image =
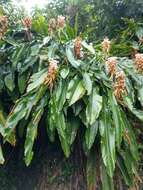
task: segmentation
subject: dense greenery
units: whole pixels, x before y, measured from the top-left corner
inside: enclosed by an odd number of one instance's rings
[[[102,190],[120,189],[118,181],[113,179],[117,177],[120,180],[124,179],[124,181],[128,187],[138,186],[138,182],[141,180],[138,173],[139,151],[140,146],[138,136],[139,132],[135,127],[137,123],[143,123],[143,110],[142,112],[143,99],[142,95],[143,91],[143,55],[136,52],[142,52],[142,46],[143,32],[142,23],[137,22],[133,19],[121,19],[122,16],[128,16],[136,18],[140,20],[142,12],[136,15],[134,11],[128,12],[129,16],[120,12],[127,4],[129,9],[134,7],[127,1],[113,1],[109,2],[93,1],[88,2],[83,0],[83,5],[81,9],[79,1],[72,1],[70,5],[67,1],[56,9],[54,8],[55,12],[45,14],[45,10],[39,10],[36,8],[32,19],[27,18],[25,12],[19,16],[15,13],[9,15],[10,12],[3,7],[2,15],[5,12],[9,17],[0,16],[0,22],[1,26],[0,33],[0,117],[1,148],[7,142],[14,146],[19,138],[24,139],[24,159],[27,166],[31,163],[34,154],[33,147],[36,139],[39,125],[46,129],[47,137],[52,143],[59,138],[63,152],[67,158],[76,146],[76,139],[79,138],[84,148],[82,148],[87,159],[87,181],[88,189],[91,190],[95,188],[97,184],[102,186]],[[97,37],[102,37],[109,34],[114,38],[111,42],[106,37],[103,42],[96,41]],[[65,18],[61,16],[57,17],[56,14],[60,12],[65,6],[65,15],[69,15],[65,24]],[[4,156],[0,147],[0,162],[4,164]],[[110,4],[110,14],[106,17],[105,11]],[[69,5],[71,10],[76,7],[76,12],[67,12],[67,6],[69,11]],[[87,24],[83,25],[82,20],[84,17]],[[119,30],[115,40],[115,31]],[[102,29],[106,22],[107,28]],[[118,12],[115,11],[118,6]],[[9,5],[10,9],[14,8]],[[140,2],[136,1],[136,5]],[[110,20],[111,16],[114,20]]]

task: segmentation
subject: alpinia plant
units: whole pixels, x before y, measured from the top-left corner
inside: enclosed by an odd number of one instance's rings
[[[4,142],[7,141],[12,145],[16,145],[16,129],[22,126],[27,130],[24,148],[24,158],[27,166],[31,163],[33,156],[33,146],[37,136],[38,128],[41,118],[46,123],[41,127],[46,127],[47,133],[47,138],[54,142],[57,133],[60,140],[63,151],[66,157],[70,157],[78,131],[83,144],[83,149],[87,158],[87,181],[88,189],[91,190],[95,188],[97,184],[102,184],[102,189],[107,190],[118,189],[119,185],[114,178],[117,174],[120,179],[124,179],[125,183],[130,187],[136,185],[140,179],[137,171],[139,158],[138,147],[138,143],[136,137],[136,130],[132,123],[133,116],[143,122],[143,113],[142,109],[143,101],[142,95],[143,89],[143,77],[140,71],[142,62],[142,56],[138,54],[134,60],[125,57],[110,57],[111,42],[107,37],[101,45],[102,50],[97,50],[81,38],[76,36],[76,28],[73,29],[66,25],[64,17],[59,16],[58,19],[58,27],[63,27],[57,38],[57,33],[59,29],[55,27],[56,20],[49,20],[49,36],[38,36],[35,31],[32,35],[30,41],[26,41],[23,36],[19,37],[17,33],[13,31],[2,39],[0,52],[1,58],[0,70],[1,72],[0,81],[1,85],[0,96],[2,100],[0,104],[0,132],[3,137]],[[6,117],[5,112],[6,99],[10,99],[10,113]],[[0,160],[2,164],[4,160],[0,147]],[[12,33],[13,39],[10,38]],[[80,55],[83,51],[83,56]]]

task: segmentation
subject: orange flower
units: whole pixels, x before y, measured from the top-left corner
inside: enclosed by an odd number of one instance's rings
[[[111,43],[109,39],[107,38],[109,37],[105,37],[102,43],[102,51],[105,53],[109,53],[111,47]]]
[[[0,39],[2,39],[2,38],[5,34],[7,32],[8,26],[8,20],[7,16],[1,16],[0,19]]]
[[[29,18],[27,17],[23,19],[22,22],[26,29],[30,29],[32,24],[32,20]]]
[[[49,65],[47,77],[45,79],[44,84],[51,88],[53,88],[53,85],[56,79],[57,71],[58,67],[57,63],[58,65],[58,61],[53,59],[52,59],[49,61]]]
[[[58,16],[57,21],[57,27],[60,28],[64,28],[65,24],[65,17],[63,16]]]
[[[116,71],[117,57],[109,57],[106,62],[107,66],[108,66],[108,70],[111,77],[115,75]]]
[[[138,52],[135,56],[135,61],[136,67],[139,72],[143,72],[143,54],[139,53]]]
[[[56,30],[56,26],[57,24],[55,19],[53,18],[52,17],[49,21],[48,27],[48,31],[51,33]]]
[[[116,75],[116,81],[114,87],[114,93],[117,99],[119,100],[123,99],[122,98],[123,93],[128,92],[126,90],[125,79],[125,75],[123,71],[119,71],[121,72],[117,72]]]
[[[81,51],[82,43],[82,39],[79,37],[78,36],[75,40],[74,49],[75,55],[77,59],[80,59],[81,57]]]

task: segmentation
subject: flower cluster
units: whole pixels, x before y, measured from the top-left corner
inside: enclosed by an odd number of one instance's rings
[[[64,28],[65,22],[65,17],[63,16],[58,16],[57,21],[57,27],[60,28]]]
[[[76,58],[79,59],[83,56],[80,54],[82,54],[81,50],[82,46],[82,39],[79,37],[78,36],[75,40],[74,46],[74,50]]]
[[[5,34],[7,32],[8,26],[8,21],[7,16],[1,16],[0,19],[0,39],[2,39],[2,38]]]
[[[143,54],[139,53],[138,52],[135,56],[135,61],[136,67],[139,72],[143,72]]]
[[[116,73],[117,57],[109,57],[106,62],[106,63],[108,67],[108,71],[111,77],[113,77]]]
[[[102,43],[102,49],[103,53],[104,53],[108,54],[110,50],[111,46],[111,44],[110,40],[106,37],[106,39],[105,37]]]
[[[57,72],[58,68],[58,64],[57,66],[58,62],[59,61],[52,59],[49,61],[49,65],[47,77],[45,79],[44,84],[48,86],[49,88],[53,88],[53,85],[56,79]]]
[[[29,18],[27,17],[23,19],[22,22],[24,26],[26,29],[30,29],[32,24],[32,20]]]
[[[64,28],[65,24],[65,17],[63,16],[59,16],[58,15],[57,20],[55,18],[51,18],[49,21],[48,29],[49,33],[53,33],[56,29],[60,29]]]
[[[56,30],[56,28],[57,24],[55,19],[53,18],[52,17],[49,21],[49,29],[48,27],[49,33],[51,33]]]
[[[120,100],[122,99],[123,92],[124,94],[126,91],[125,79],[125,75],[123,71],[119,71],[121,72],[117,72],[116,75],[116,81],[114,87],[114,93],[117,99]]]

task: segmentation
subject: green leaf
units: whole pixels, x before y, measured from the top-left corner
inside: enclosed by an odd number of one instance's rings
[[[140,26],[136,32],[136,34],[139,39],[143,38],[143,28],[141,27]]]
[[[80,120],[76,117],[70,116],[70,117],[67,122],[67,125],[66,132],[69,144],[72,145],[76,137],[78,129],[79,129],[80,125]]]
[[[20,93],[23,94],[26,88],[27,82],[29,78],[30,73],[31,72],[27,71],[21,74],[19,74],[18,79],[18,85]]]
[[[99,95],[98,94],[96,89],[93,89],[91,95],[90,94],[89,99],[86,110],[86,115],[87,123],[91,125],[93,125],[98,117],[102,108],[102,97]]]
[[[85,142],[88,149],[89,150],[90,150],[95,140],[96,134],[97,136],[98,128],[98,121],[95,122],[95,123],[90,126],[86,129],[85,138]]]
[[[131,186],[132,184],[132,179],[130,175],[129,174],[124,162],[123,158],[119,155],[118,154],[117,160],[117,164],[120,170],[124,180],[127,185]],[[127,162],[129,161],[127,160],[126,160]]]
[[[76,77],[70,81],[68,88],[68,90],[66,98],[67,98],[69,102],[69,106],[70,106],[79,100],[85,93],[85,89],[83,85],[83,82],[77,77]]]
[[[143,106],[143,88],[139,88],[138,91],[138,98],[142,106]]]
[[[124,102],[128,108],[136,117],[142,121],[143,121],[143,111],[139,110],[138,111],[135,107],[134,109],[133,103],[130,98],[131,97],[126,96],[125,98],[124,96]]]
[[[56,99],[58,111],[61,111],[63,107],[66,100],[67,89],[68,87],[68,82],[64,80],[60,80],[58,86],[56,90]]]
[[[4,159],[2,149],[0,144],[0,164],[4,164],[5,159],[4,161]]]
[[[92,81],[88,73],[84,73],[83,76],[83,81],[85,88],[87,91],[87,95],[90,95],[92,91]]]
[[[69,68],[68,67],[64,67],[66,68],[63,68],[60,72],[61,77],[64,79],[68,76],[69,72]]]
[[[21,59],[22,55],[23,55],[25,50],[27,47],[27,45],[23,44],[21,45],[18,47],[17,47],[12,56],[12,66],[15,70],[16,68],[18,63]]]
[[[106,169],[103,163],[101,166],[101,176],[102,186],[102,190],[114,190],[114,187],[113,178],[110,177],[106,171]]]
[[[40,99],[44,96],[45,92],[45,86],[40,86],[42,87],[35,92],[34,92],[27,94],[20,99],[19,99],[10,113],[7,119],[5,126],[5,135],[6,140],[8,140],[13,132],[14,132],[15,128],[19,122],[21,120],[25,118],[26,119],[28,119],[30,113],[33,107],[34,106],[35,106]],[[13,144],[15,143],[14,141]]]
[[[43,84],[45,79],[47,75],[47,68],[44,69],[32,75],[30,79],[29,84],[27,88],[27,92],[29,92],[38,87],[42,84]]]
[[[119,149],[122,141],[123,131],[122,124],[123,126],[121,118],[120,110],[115,97],[113,93],[111,92],[109,92],[109,99],[112,112],[113,115],[113,119],[115,127],[115,130],[116,142]]]
[[[83,47],[87,49],[87,51],[88,49],[90,53],[95,54],[95,50],[92,45],[89,45],[85,42],[87,41],[82,41],[82,43]]]
[[[109,111],[104,102],[103,112],[102,113],[99,124],[100,124],[99,126],[101,138],[101,149],[102,157],[105,167],[106,165],[107,172],[110,177],[113,177],[113,175],[115,167],[115,131],[112,125],[111,119],[111,115]]]
[[[92,190],[96,189],[97,173],[97,161],[95,152],[92,151],[87,158],[86,170],[87,182],[87,190]]]
[[[0,133],[3,137],[4,135],[4,127],[6,122],[6,118],[3,112],[4,111],[0,109]]]
[[[120,111],[123,125],[124,129],[124,138],[126,140],[128,145],[128,149],[130,149],[132,155],[135,160],[138,161],[139,159],[138,145],[137,143],[135,134],[128,119],[127,118],[124,112],[122,110]],[[128,139],[125,138],[127,135],[128,137]],[[131,142],[128,142],[129,141]]]
[[[42,98],[38,105],[35,109],[32,115],[32,119],[27,128],[26,138],[25,142],[24,149],[25,162],[28,167],[29,165],[30,164],[33,157],[33,150],[32,152],[34,142],[37,136],[37,131],[38,125],[43,113],[44,109],[45,105],[46,107],[47,101],[47,96],[46,96]]]
[[[5,82],[6,87],[11,91],[13,91],[15,87],[14,81],[14,77],[13,77],[12,73],[11,73],[7,75],[4,80]]]
[[[70,46],[67,46],[66,49],[66,53],[68,60],[70,63],[74,68],[78,68],[81,64],[81,61],[80,60],[76,60],[74,57],[73,53]]]

